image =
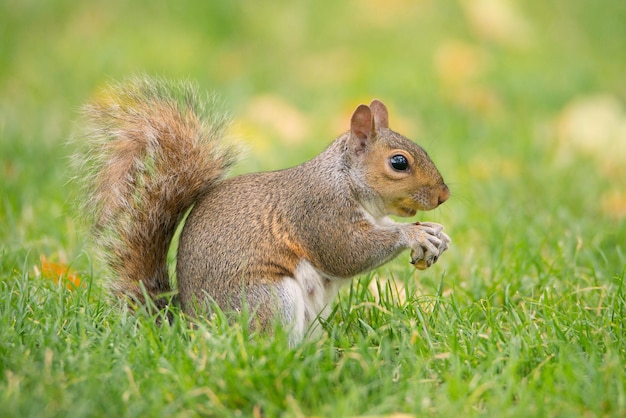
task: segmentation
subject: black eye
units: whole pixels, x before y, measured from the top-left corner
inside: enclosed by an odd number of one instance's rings
[[[406,157],[402,155],[398,154],[399,155],[395,155],[390,158],[390,163],[393,168],[394,169],[398,171],[406,171],[409,167],[408,161]]]

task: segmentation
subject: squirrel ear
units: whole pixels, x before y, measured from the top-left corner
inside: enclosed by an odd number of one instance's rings
[[[370,107],[373,113],[375,124],[377,128],[389,128],[388,113],[387,107],[378,99],[375,99],[371,102]]]
[[[351,118],[351,134],[362,141],[374,136],[375,131],[374,120],[372,116],[372,110],[368,106],[361,104],[355,110]]]

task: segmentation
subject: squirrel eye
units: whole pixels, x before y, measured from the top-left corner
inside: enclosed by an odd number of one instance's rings
[[[408,161],[406,157],[402,155],[398,154],[399,155],[395,155],[390,158],[390,163],[393,169],[397,170],[398,171],[406,171],[409,167]]]

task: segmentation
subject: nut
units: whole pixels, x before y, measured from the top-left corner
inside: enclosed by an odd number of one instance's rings
[[[429,267],[426,261],[427,260],[421,259],[414,263],[413,264],[416,269],[423,270],[427,269]]]

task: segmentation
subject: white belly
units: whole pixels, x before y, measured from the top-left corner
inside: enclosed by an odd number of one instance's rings
[[[340,288],[350,280],[331,278],[321,275],[307,260],[302,260],[296,269],[294,277],[285,277],[278,287],[281,300],[283,304],[283,312],[285,324],[291,332],[290,343],[294,345],[301,341],[311,325],[319,319],[326,319],[331,310],[330,305],[335,298]],[[318,322],[311,330],[311,332],[320,331]]]

